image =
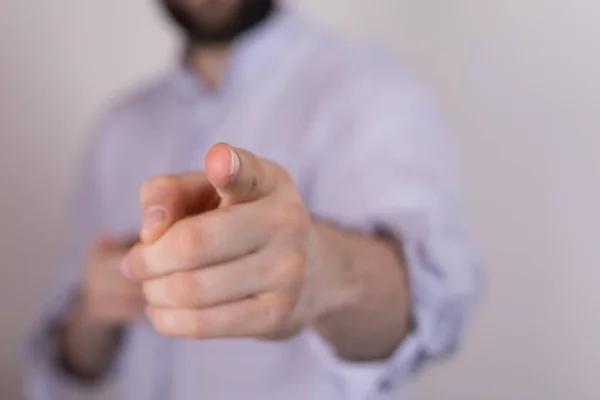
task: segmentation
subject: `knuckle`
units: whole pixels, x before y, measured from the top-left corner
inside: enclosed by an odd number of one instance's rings
[[[307,212],[301,203],[290,203],[280,207],[274,212],[273,223],[277,228],[290,232],[299,232],[304,230],[305,226],[307,226],[308,218]]]
[[[184,326],[183,335],[192,338],[200,338],[204,337],[206,333],[205,329],[206,325],[203,320],[198,316],[191,316],[184,321],[182,321],[182,326]]]
[[[175,324],[175,319],[171,313],[156,311],[154,311],[150,317],[152,324],[156,330],[160,333],[165,335],[169,335],[173,333],[173,328]]]
[[[178,272],[168,277],[167,290],[168,297],[174,302],[176,306],[193,306],[196,301],[197,294],[200,291],[198,281],[189,273]]]
[[[175,254],[185,262],[187,260],[194,257],[195,254],[201,246],[203,242],[202,233],[192,227],[179,225],[179,228],[174,236],[172,246]]]
[[[179,186],[178,183],[178,179],[173,175],[162,175],[151,178],[142,185],[140,194],[143,199],[154,194],[158,192],[168,192],[177,191]]]
[[[292,286],[298,283],[298,282],[302,277],[307,261],[307,253],[302,249],[296,249],[287,253],[281,260],[276,270],[278,271],[276,279],[286,287]]]
[[[299,247],[290,252],[288,256],[288,260],[287,262],[290,268],[294,270],[303,269],[307,263],[308,257],[307,251],[303,248]]]
[[[294,309],[294,302],[287,296],[279,295],[271,302],[268,308],[268,331],[277,331],[285,329],[290,324]]]
[[[282,213],[284,219],[291,225],[297,225],[303,222],[306,216],[306,212],[304,208],[301,204],[295,203],[290,203],[283,208]]]
[[[155,313],[152,319],[155,329],[160,333],[167,336],[178,337],[201,337],[203,329],[202,328],[204,324],[197,318],[184,311],[174,311],[169,310]]]

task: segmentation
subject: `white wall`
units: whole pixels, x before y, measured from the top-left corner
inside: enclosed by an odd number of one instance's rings
[[[429,371],[420,383],[422,399],[548,399],[600,399],[600,318],[597,284],[600,280],[600,250],[598,230],[600,223],[600,66],[600,3],[592,0],[296,0],[317,17],[349,35],[384,44],[396,52],[412,70],[437,91],[456,133],[463,157],[467,200],[488,266],[490,290],[463,353],[457,360]],[[54,273],[52,263],[64,231],[64,205],[86,129],[103,105],[120,91],[168,66],[173,43],[150,0],[111,0],[43,2],[4,0],[0,3],[0,249],[3,258],[0,315],[4,322],[0,335],[0,398],[18,399],[18,344],[24,325]]]
[[[0,282],[0,399],[19,400],[19,359],[24,328],[55,275],[58,249],[64,235],[66,207],[78,159],[89,128],[101,109],[122,90],[143,79],[170,62],[172,37],[166,35],[152,0],[85,0],[37,1],[1,0],[0,6],[0,248],[2,275]]]

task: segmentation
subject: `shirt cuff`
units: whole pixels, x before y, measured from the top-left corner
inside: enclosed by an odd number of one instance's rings
[[[474,268],[476,259],[468,252],[472,249],[464,243],[458,243],[437,237],[433,237],[428,240],[417,239],[407,234],[383,229],[385,233],[390,233],[401,241],[407,267],[412,308],[413,328],[391,357],[382,361],[354,363],[341,359],[330,345],[314,331],[309,332],[310,344],[325,371],[343,387],[344,399],[359,400],[398,397],[410,388],[410,378],[421,369],[425,361],[449,355],[457,348],[464,333],[467,318],[472,308],[476,277]],[[362,232],[370,231],[363,226]],[[371,229],[371,234],[380,229]]]
[[[374,395],[388,395],[392,393],[396,396],[400,393],[408,389],[411,366],[419,354],[418,340],[414,334],[410,334],[396,350],[392,356],[385,360],[366,362],[352,362],[342,359],[329,344],[314,331],[309,331],[307,334],[310,346],[315,356],[325,371],[342,389],[344,399],[351,400],[362,400],[370,398]]]
[[[50,400],[66,398],[82,398],[89,393],[89,388],[61,369],[57,352],[57,341],[53,331],[55,318],[62,313],[56,313],[39,321],[34,328],[26,344],[26,357],[25,362],[27,369],[25,380],[25,391],[27,400]]]
[[[25,358],[26,371],[25,384],[25,391],[27,400],[50,400],[66,398],[83,398],[90,395],[90,385],[70,374],[61,367],[60,358],[58,352],[58,336],[56,330],[61,323],[77,293],[76,284],[61,285],[62,290],[57,291],[46,306],[44,311],[34,326],[26,341]]]

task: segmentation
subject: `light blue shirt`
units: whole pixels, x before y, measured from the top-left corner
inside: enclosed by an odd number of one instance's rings
[[[373,51],[341,42],[285,10],[237,42],[223,88],[216,93],[208,91],[184,66],[119,103],[102,121],[86,158],[69,247],[64,262],[65,273],[33,329],[26,389],[30,400],[59,399],[66,393],[85,390],[55,366],[48,326],[63,315],[79,279],[90,239],[100,233],[137,233],[140,223],[138,196],[140,184],[154,175],[202,168],[205,153],[214,143],[224,141],[280,163],[291,172],[313,216],[368,234],[383,230],[394,235],[403,246],[408,265],[414,322],[414,329],[389,360],[369,363],[349,363],[338,358],[328,344],[309,329],[292,340],[272,343],[249,339],[198,341],[166,338],[156,333],[146,322],[130,326],[112,374],[121,400],[271,400],[360,400],[409,399],[410,378],[426,361],[450,354],[460,342],[473,307],[479,284],[477,260],[461,207],[451,139],[428,95],[384,56]]]

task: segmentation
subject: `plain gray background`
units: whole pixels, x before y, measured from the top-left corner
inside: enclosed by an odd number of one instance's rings
[[[343,34],[385,45],[437,93],[456,135],[462,157],[467,204],[487,263],[489,289],[461,357],[428,371],[419,383],[422,399],[502,400],[506,399],[593,400],[600,398],[600,315],[598,311],[600,196],[600,2],[591,0],[295,0],[307,11]],[[95,117],[118,94],[173,64],[174,40],[151,0],[85,0],[38,1],[4,0],[0,4],[0,252],[3,261],[0,297],[0,399],[19,399],[21,341],[25,326],[56,273],[56,256],[64,236],[66,207],[80,151]]]

